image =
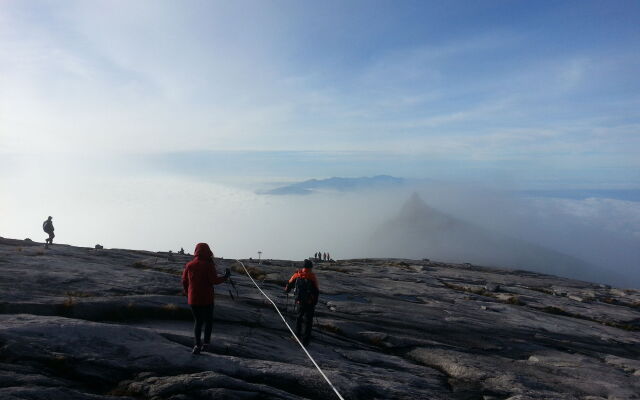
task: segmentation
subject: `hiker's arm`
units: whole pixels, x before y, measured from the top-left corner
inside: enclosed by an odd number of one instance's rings
[[[226,276],[218,276],[215,266],[213,266],[209,272],[210,276],[209,277],[210,282],[214,285],[220,284],[226,281]]]
[[[188,293],[188,287],[189,285],[187,272],[187,268],[185,267],[183,270],[182,277],[182,281],[184,292],[184,294]]]
[[[295,284],[295,280],[298,278],[298,274],[297,272],[292,275],[292,276],[285,287],[285,292],[289,293]]]
[[[294,283],[290,282],[289,281],[285,287],[285,292],[288,293],[290,292],[294,285]]]

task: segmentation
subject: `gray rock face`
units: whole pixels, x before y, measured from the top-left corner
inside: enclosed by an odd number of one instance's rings
[[[322,289],[310,352],[346,399],[637,399],[640,392],[640,292],[522,271],[439,263],[431,260],[365,259],[318,263],[316,270]],[[328,399],[337,398],[292,338],[273,309],[255,289],[246,276],[234,274],[240,296],[232,301],[226,284],[217,286],[214,331],[211,352],[192,356],[191,315],[185,297],[181,296],[180,273],[190,257],[174,254],[171,262],[165,254],[129,250],[81,248],[55,244],[46,250],[34,242],[0,239],[0,399],[299,399]],[[294,323],[293,302],[282,294],[283,284],[301,263],[271,259],[270,266],[245,262],[253,275],[280,306],[290,323]],[[242,270],[232,260],[217,260],[220,270],[228,267],[237,272]]]

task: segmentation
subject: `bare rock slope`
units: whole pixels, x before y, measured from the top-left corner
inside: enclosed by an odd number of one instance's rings
[[[390,259],[360,259],[318,264],[316,271],[322,290],[313,340],[309,350],[346,399],[637,399],[640,392],[640,292],[528,272],[425,261]],[[227,285],[217,286],[213,350],[200,356],[191,355],[191,314],[181,293],[180,274],[188,256],[176,256],[170,262],[166,253],[112,249],[102,251],[56,244],[47,250],[32,242],[0,238],[0,399],[176,399],[328,399],[337,398],[291,337],[276,314],[233,260],[217,260],[221,268],[233,268],[239,294],[232,299]],[[244,262],[293,322],[291,297],[288,302],[282,293],[283,283],[300,263],[270,259],[268,265]]]

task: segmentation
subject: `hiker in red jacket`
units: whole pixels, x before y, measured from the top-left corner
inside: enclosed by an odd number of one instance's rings
[[[184,291],[188,297],[188,303],[191,307],[195,322],[194,329],[195,345],[193,349],[193,354],[198,354],[202,351],[207,351],[210,343],[213,319],[214,299],[214,290],[212,286],[225,282],[230,275],[230,270],[227,268],[223,277],[218,276],[216,270],[212,252],[207,243],[198,243],[196,246],[193,260],[187,263],[182,274],[182,280]],[[204,323],[204,343],[201,342],[201,332]]]
[[[292,288],[295,287],[296,302],[298,305],[298,313],[296,323],[296,336],[301,339],[303,344],[306,346],[309,344],[315,309],[319,296],[319,287],[317,279],[314,273],[312,272],[313,264],[311,260],[305,259],[303,269],[296,271],[292,276],[284,289],[288,294]],[[304,323],[304,332],[303,328]]]

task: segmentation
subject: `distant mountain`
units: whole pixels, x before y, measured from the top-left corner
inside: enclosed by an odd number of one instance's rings
[[[586,280],[607,281],[611,274],[587,262],[551,249],[488,230],[440,212],[427,205],[415,192],[404,205],[396,217],[382,225],[372,237],[371,248],[376,256],[383,254],[388,257],[427,258],[458,262],[467,262],[478,265],[495,266],[524,269]]]
[[[306,195],[321,191],[351,191],[359,189],[395,186],[402,186],[406,181],[405,179],[386,175],[377,175],[379,176],[367,177],[348,178],[340,177],[334,177],[326,179],[313,179],[284,186],[261,192],[259,194],[280,195]]]

